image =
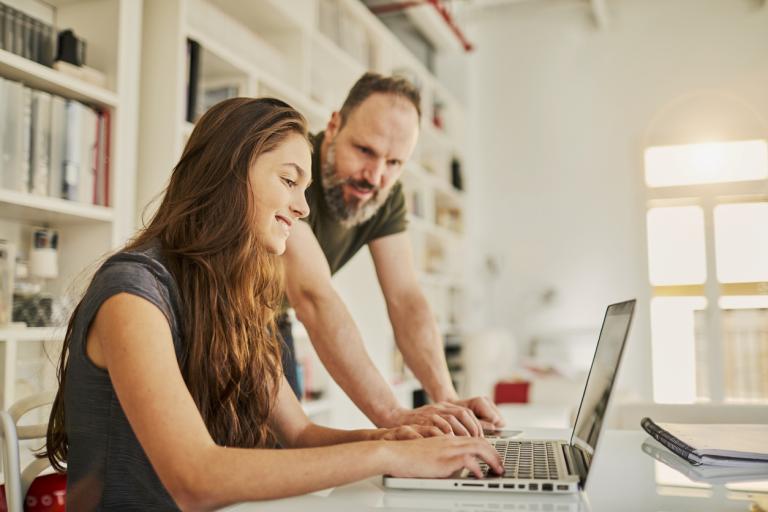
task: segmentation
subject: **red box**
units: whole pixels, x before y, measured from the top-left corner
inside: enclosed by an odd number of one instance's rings
[[[529,394],[530,382],[526,381],[500,381],[495,385],[494,392],[494,401],[496,404],[511,403],[528,403],[529,399]]]

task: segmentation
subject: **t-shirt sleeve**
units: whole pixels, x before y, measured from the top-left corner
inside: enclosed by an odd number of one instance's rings
[[[145,299],[157,307],[166,317],[172,332],[177,332],[177,327],[167,287],[150,266],[139,261],[118,261],[106,262],[95,275],[89,287],[83,302],[83,313],[82,317],[86,324],[90,324],[101,305],[111,297],[120,293],[129,293]]]
[[[380,214],[382,217],[379,224],[369,239],[373,240],[394,234],[400,233],[405,231],[407,227],[407,210],[405,204],[405,199],[401,183],[398,183],[392,191]]]

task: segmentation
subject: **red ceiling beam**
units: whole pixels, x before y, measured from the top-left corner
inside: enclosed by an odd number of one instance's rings
[[[427,4],[432,5],[440,16],[457,38],[466,52],[471,52],[474,48],[471,42],[469,42],[441,0],[412,0],[408,1],[391,2],[384,4],[380,4],[370,7],[371,11],[377,14],[384,14],[398,11],[420,5]]]

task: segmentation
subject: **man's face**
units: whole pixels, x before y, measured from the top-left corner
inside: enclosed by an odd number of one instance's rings
[[[392,188],[399,178],[405,163],[411,155],[417,142],[419,123],[417,109],[406,99],[392,94],[374,93],[350,113],[343,127],[339,127],[341,118],[336,113],[329,123],[325,135],[328,144],[322,167],[322,182],[326,200],[334,216],[344,225],[350,227],[368,220],[386,200]]]

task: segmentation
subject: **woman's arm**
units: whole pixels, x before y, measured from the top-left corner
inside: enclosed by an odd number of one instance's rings
[[[132,428],[160,479],[178,505],[184,510],[208,510],[236,502],[276,498],[300,494],[338,485],[384,473],[419,476],[446,476],[463,466],[478,472],[477,456],[500,470],[499,461],[494,449],[483,440],[445,437],[398,442],[368,441],[318,448],[269,450],[218,447],[211,438],[180,373],[167,320],[157,307],[141,298],[123,292],[108,299],[100,308],[89,332],[88,343],[98,345],[122,407]],[[319,439],[344,441],[336,431],[318,434],[305,417],[301,429],[283,428],[282,436],[292,445],[315,444]],[[295,412],[278,420],[281,426],[294,419]],[[286,403],[286,392],[280,391],[279,402]],[[351,434],[365,438],[367,433]]]
[[[320,426],[311,422],[305,413],[284,377],[281,384],[276,403],[270,418],[270,425],[277,436],[282,446],[290,448],[300,448],[326,446],[359,441],[386,440],[405,440],[442,435],[442,431],[435,426],[423,425],[413,425],[390,428],[351,430],[334,429]]]

